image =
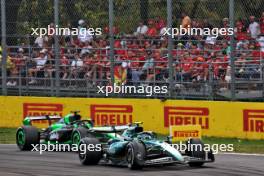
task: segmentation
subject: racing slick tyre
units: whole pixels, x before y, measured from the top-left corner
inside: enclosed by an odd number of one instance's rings
[[[191,146],[190,149],[191,149],[190,151],[186,150],[186,154],[191,157],[200,158],[205,159],[206,157],[206,152],[204,150],[204,145],[202,141],[200,139],[196,138],[192,138],[187,141],[187,147],[188,145],[188,144],[195,145],[197,146]],[[195,161],[197,162],[191,162],[190,161],[189,166],[194,167],[200,167],[205,163],[201,161],[202,162],[197,161],[199,162]],[[209,159],[212,159],[210,160],[214,161],[214,156],[211,150],[207,155]]]
[[[78,145],[81,139],[85,137],[92,137],[90,136],[92,135],[88,134],[88,130],[87,129],[83,127],[80,127],[76,129],[72,132],[72,138],[71,136],[72,142],[72,144],[76,144]]]
[[[145,161],[146,151],[145,145],[141,142],[137,141],[132,141],[127,145],[126,156],[127,163],[129,168],[134,170],[135,169],[142,169],[144,165]]]
[[[97,165],[101,159],[102,157],[102,150],[101,145],[98,139],[94,138],[86,137],[82,139],[81,140],[79,146],[79,150],[78,150],[80,162],[84,165]]]
[[[39,134],[39,133],[36,127],[30,126],[21,126],[23,127],[19,127],[16,133],[16,141],[17,145],[21,151],[23,151],[32,150],[33,146],[31,145],[39,144],[40,139]]]

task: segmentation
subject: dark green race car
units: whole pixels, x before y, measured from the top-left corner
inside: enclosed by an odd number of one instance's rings
[[[20,150],[31,150],[35,144],[45,144],[49,143],[53,144],[57,143],[64,144],[77,144],[81,141],[79,140],[90,135],[91,134],[87,132],[92,128],[93,128],[93,124],[92,120],[81,120],[81,115],[77,112],[72,112],[63,117],[57,116],[38,116],[26,117],[23,121],[23,125],[17,129],[16,138],[16,143]],[[43,129],[39,129],[31,125],[35,121],[48,121],[50,127]],[[111,138],[111,134],[107,133],[108,134],[101,134],[101,133],[97,135],[98,137]]]
[[[214,155],[212,152],[212,150],[206,151],[203,144],[200,139],[190,139],[186,141],[186,145],[198,146],[195,151],[188,147],[184,152],[178,150],[170,144],[169,139],[162,141],[157,139],[156,134],[150,131],[143,131],[143,127],[140,126],[140,123],[136,123],[126,126],[98,127],[90,128],[90,136],[82,139],[79,144],[79,156],[80,162],[84,165],[93,165],[97,164],[101,162],[108,164],[116,165],[127,166],[132,169],[140,169],[145,166],[152,165],[169,165],[178,163],[181,164],[188,164],[191,166],[201,166],[205,163],[210,162],[214,162]],[[84,146],[90,146],[96,146],[100,145],[100,150],[91,150],[87,147],[86,148],[85,152],[80,149]],[[113,136],[110,138],[98,138],[95,134],[99,133],[110,134]]]

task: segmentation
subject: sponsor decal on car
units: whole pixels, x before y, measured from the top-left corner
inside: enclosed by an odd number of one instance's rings
[[[131,105],[105,105],[99,104],[101,105],[96,104],[98,105],[91,105],[90,107],[91,117],[94,121],[96,126],[97,125],[125,125],[129,123],[132,123],[132,119],[133,115],[132,116],[133,108]]]
[[[164,109],[164,127],[168,127],[171,125],[197,125],[195,124],[201,125],[202,129],[209,129],[209,110],[208,108],[200,107],[185,107],[165,106]]]
[[[264,110],[244,109],[246,110],[243,110],[243,131],[246,132],[254,132],[263,133],[264,131]]]

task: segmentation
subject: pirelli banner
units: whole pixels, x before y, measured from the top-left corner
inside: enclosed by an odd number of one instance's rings
[[[151,130],[165,134],[169,134],[170,126],[175,125],[181,126],[184,125],[200,125],[202,130],[202,135],[224,137],[231,137],[255,139],[264,139],[264,103],[229,102],[207,101],[197,101],[173,100],[161,101],[157,99],[132,99],[88,98],[55,98],[25,97],[5,97],[0,97],[0,112],[1,114],[0,127],[19,127],[23,118],[29,115],[31,116],[38,115],[57,114],[62,116],[74,110],[80,110],[83,118],[92,118],[96,125],[120,125],[138,121],[143,121],[145,130]]]

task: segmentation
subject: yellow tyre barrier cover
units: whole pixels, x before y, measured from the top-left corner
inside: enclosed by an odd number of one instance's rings
[[[252,139],[264,139],[264,103],[235,102],[213,101],[200,101],[178,100],[170,100],[162,101],[158,99],[123,99],[101,98],[66,98],[44,97],[20,97],[2,96],[0,99],[0,127],[17,127],[21,125],[21,121],[25,116],[44,115],[51,114],[64,115],[73,110],[81,110],[81,115],[85,118],[92,118],[96,125],[120,125],[138,121],[142,121],[145,129],[168,135],[170,126],[195,125],[200,125],[202,130],[203,135],[208,136],[245,138]]]

